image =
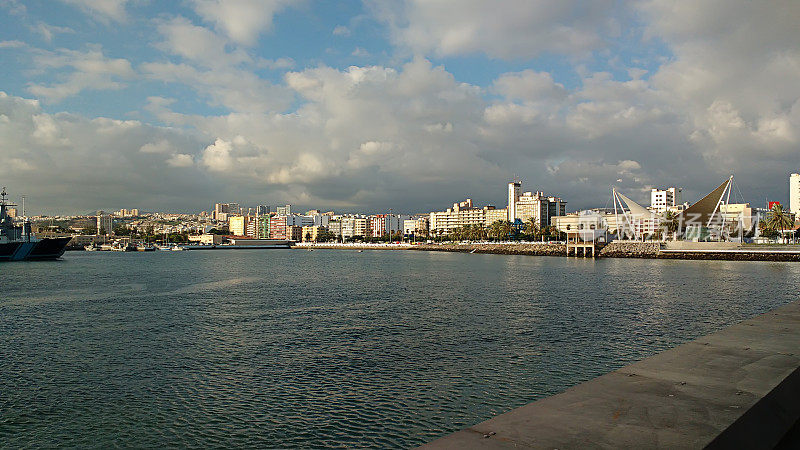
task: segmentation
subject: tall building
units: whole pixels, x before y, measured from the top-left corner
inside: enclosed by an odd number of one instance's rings
[[[257,219],[257,229],[256,238],[261,239],[270,239],[270,215],[260,215]]]
[[[229,234],[236,236],[245,236],[247,227],[247,216],[236,215],[238,216],[229,216]]]
[[[241,214],[241,209],[238,203],[216,203],[214,211],[214,220],[221,221],[225,221],[229,216]]]
[[[651,189],[651,210],[658,213],[663,213],[669,210],[679,207],[682,203],[682,188],[669,187],[665,189],[657,189],[655,188]]]
[[[105,234],[106,235],[112,234],[113,230],[113,216],[102,213],[97,215],[97,235]]]
[[[558,197],[548,196],[541,192],[526,192],[519,197],[516,205],[515,218],[525,222],[534,217],[536,223],[541,227],[551,226],[551,217],[566,215],[566,202]]]
[[[521,182],[517,181],[513,181],[508,184],[508,198],[507,217],[510,222],[514,221],[516,217],[516,205],[518,200],[520,196],[521,188]]]
[[[288,205],[282,206],[280,206],[276,207],[276,213],[280,215],[290,215],[291,213],[291,205],[286,204]]]
[[[270,209],[269,206],[265,205],[258,205],[256,209],[257,215],[260,216],[266,215],[270,213]]]
[[[789,186],[790,193],[789,197],[790,201],[790,212],[800,217],[800,174],[796,173],[792,173],[790,177],[790,181]]]

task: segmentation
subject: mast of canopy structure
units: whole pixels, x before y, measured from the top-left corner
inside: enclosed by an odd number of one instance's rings
[[[639,238],[636,228],[631,218],[625,208],[625,204],[616,189],[617,188],[612,188],[612,194],[615,212],[615,219],[617,223],[618,236],[621,238],[625,228],[620,225],[627,222],[634,240],[638,240]],[[624,221],[620,223],[617,206],[619,204],[619,210],[621,210],[623,215]]]
[[[708,221],[706,224],[706,228],[710,228],[715,216],[718,212],[721,217],[721,221],[720,238],[722,237],[722,232],[724,231],[726,223],[727,210],[726,208],[726,213],[722,213],[721,209],[721,205],[729,205],[729,201],[731,192],[731,188],[734,176],[730,175],[726,185],[718,200],[714,209],[710,216]],[[725,199],[723,204],[723,198]]]

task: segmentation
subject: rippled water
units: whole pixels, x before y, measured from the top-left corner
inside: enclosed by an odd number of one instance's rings
[[[280,250],[137,253],[68,253],[58,262],[4,263],[0,272],[0,446],[160,447],[165,446],[228,447],[408,447],[420,444],[704,334],[796,299],[800,265],[789,263],[583,259],[398,251]]]

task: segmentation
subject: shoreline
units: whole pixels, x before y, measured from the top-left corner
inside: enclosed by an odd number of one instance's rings
[[[662,247],[662,242],[613,242],[599,248],[598,257],[610,258],[670,259],[693,260],[765,261],[786,262],[800,262],[800,248],[787,246],[757,249],[757,248],[738,247],[714,248],[721,246],[707,245],[703,243],[690,243],[696,245],[681,245],[674,249]],[[412,246],[411,250],[492,254],[567,257],[566,243],[519,243],[501,244],[487,243],[485,244],[427,244]]]

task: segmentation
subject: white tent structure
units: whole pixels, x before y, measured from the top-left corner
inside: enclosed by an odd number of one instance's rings
[[[700,230],[722,230],[725,226],[725,215],[721,213],[720,206],[729,203],[733,181],[733,174],[731,176],[711,192],[695,203],[687,208],[678,215],[678,232],[694,228],[700,236]],[[638,204],[612,187],[612,195],[614,203],[614,211],[617,221],[620,237],[626,236],[638,240],[644,239],[647,234],[653,234],[658,230],[665,218],[664,215],[656,213]]]

